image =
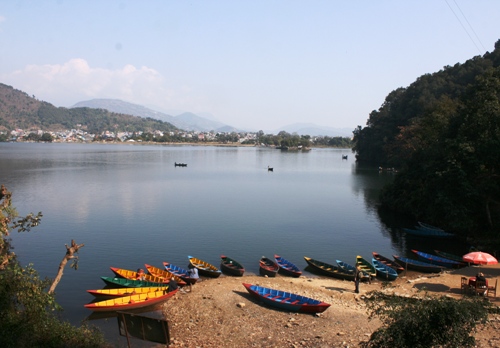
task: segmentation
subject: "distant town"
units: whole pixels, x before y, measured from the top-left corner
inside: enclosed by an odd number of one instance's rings
[[[73,143],[110,142],[126,142],[133,143],[137,142],[168,143],[208,143],[253,145],[276,146],[286,148],[290,147],[307,148],[312,146],[351,147],[352,138],[344,137],[315,136],[292,134],[282,131],[277,134],[265,134],[261,131],[257,132],[221,132],[211,131],[207,132],[197,131],[171,131],[165,132],[157,130],[150,132],[137,131],[133,132],[119,132],[105,131],[100,134],[93,134],[79,128],[68,130],[58,131],[30,130],[16,129],[9,132],[0,132],[0,141],[15,142],[50,142]]]

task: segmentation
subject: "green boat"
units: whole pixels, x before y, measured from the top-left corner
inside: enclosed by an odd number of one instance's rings
[[[357,257],[356,255],[356,265],[359,266],[362,271],[369,274],[371,278],[375,278],[377,274],[376,270],[373,264],[362,257],[363,256],[358,255]]]
[[[136,280],[132,280],[124,278],[110,277],[101,277],[102,280],[108,285],[112,287],[156,287],[160,285],[164,286],[166,284],[162,283],[158,283],[147,281]]]

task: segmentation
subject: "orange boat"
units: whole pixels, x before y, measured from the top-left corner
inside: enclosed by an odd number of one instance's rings
[[[138,280],[138,272],[130,270],[122,269],[113,267],[109,267],[113,272],[118,277],[124,278],[132,280]],[[159,277],[149,274],[142,274],[143,279],[142,280],[151,282],[156,283],[162,285],[168,284],[170,280],[170,278]]]
[[[84,305],[84,307],[94,311],[115,311],[133,309],[140,308],[160,303],[167,300],[173,296],[177,293],[178,289],[171,292],[165,291],[159,291],[140,294],[120,297],[115,298],[107,300],[96,302],[91,303]]]
[[[159,277],[162,278],[172,279],[172,278],[177,282],[179,286],[184,286],[187,284],[183,279],[169,271],[158,268],[148,264],[144,264],[148,272],[153,276]]]

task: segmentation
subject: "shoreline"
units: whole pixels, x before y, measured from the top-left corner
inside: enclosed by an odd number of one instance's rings
[[[171,323],[172,348],[181,347],[254,347],[258,346],[287,347],[335,347],[358,346],[362,341],[367,341],[372,333],[382,325],[378,318],[369,319],[363,299],[369,291],[376,290],[400,296],[418,296],[422,291],[431,296],[446,296],[458,299],[463,297],[460,286],[461,277],[475,276],[479,267],[472,266],[461,269],[450,270],[437,274],[427,274],[415,272],[402,273],[396,280],[388,283],[378,279],[370,283],[360,283],[360,294],[354,294],[354,282],[327,277],[306,274],[298,278],[294,278],[278,275],[275,279],[252,274],[236,277],[222,275],[218,278],[206,278],[192,287],[194,291],[180,294],[163,304],[163,314]],[[241,283],[250,283],[274,289],[286,291],[323,301],[332,305],[324,312],[316,315],[288,312],[269,307],[253,299]],[[476,335],[477,347],[490,347],[493,339],[500,345],[500,332],[495,325],[479,326]],[[480,267],[481,271],[492,281],[500,276],[500,265]],[[497,307],[500,303],[500,298],[487,297]]]

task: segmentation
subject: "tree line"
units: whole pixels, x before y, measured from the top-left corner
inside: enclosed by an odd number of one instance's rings
[[[444,227],[464,235],[499,237],[500,224],[500,40],[495,43],[495,50],[469,60],[464,63],[446,67],[438,72],[421,76],[407,88],[399,88],[389,93],[381,107],[371,112],[364,128],[360,126],[354,131],[353,149],[359,162],[367,162],[379,166],[397,167],[398,172],[393,183],[384,190],[381,196],[383,206]]]

